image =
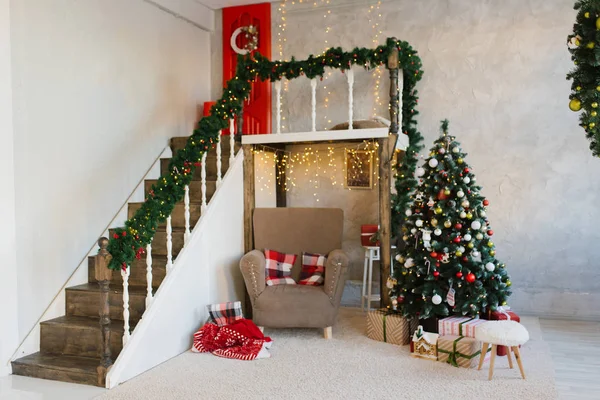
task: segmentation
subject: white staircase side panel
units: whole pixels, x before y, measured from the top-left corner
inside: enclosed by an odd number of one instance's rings
[[[244,252],[243,235],[243,155],[240,151],[211,200],[206,211],[193,229],[189,242],[179,254],[172,270],[161,284],[150,307],[143,315],[132,334],[130,339],[109,371],[107,377],[106,388],[112,388],[190,349],[192,344],[193,333],[205,323],[207,318],[206,306],[212,303],[230,301],[244,301],[244,285],[238,263]]]

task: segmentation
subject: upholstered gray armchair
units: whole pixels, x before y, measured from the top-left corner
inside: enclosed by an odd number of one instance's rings
[[[253,218],[255,250],[248,253],[241,259],[240,266],[252,305],[253,320],[258,327],[281,328],[301,327],[306,328],[323,328],[325,338],[331,338],[331,328],[335,322],[347,275],[349,259],[346,253],[341,250],[343,230],[343,211],[339,209],[315,208],[260,208],[254,210]],[[297,282],[302,268],[302,252],[327,254],[324,286],[287,285],[265,286],[265,261],[264,249],[270,249],[285,253],[298,255],[292,271],[292,276]]]

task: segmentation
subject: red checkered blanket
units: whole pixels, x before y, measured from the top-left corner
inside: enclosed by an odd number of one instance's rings
[[[271,338],[265,337],[255,324],[250,320],[244,319],[240,319],[232,323],[221,327],[211,323],[207,323],[198,331],[194,334],[194,338],[192,352],[210,352],[214,355],[221,357],[244,360],[251,360],[270,357],[269,349],[272,343]]]

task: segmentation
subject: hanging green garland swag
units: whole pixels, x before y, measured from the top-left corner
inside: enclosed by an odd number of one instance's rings
[[[590,141],[590,148],[594,156],[600,157],[600,119],[598,115],[598,109],[600,101],[600,0],[578,0],[573,7],[578,11],[573,34],[569,35],[567,43],[575,66],[574,70],[567,75],[567,79],[572,80],[569,108],[576,112],[583,111],[580,117],[580,126],[586,131],[586,136]]]
[[[397,47],[399,51],[399,59],[404,78],[402,114],[402,131],[409,136],[409,144],[402,164],[397,169],[396,194],[392,200],[392,216],[393,230],[396,231],[402,221],[402,216],[408,204],[412,190],[416,185],[414,174],[417,162],[417,154],[421,147],[422,137],[416,127],[416,107],[418,99],[415,85],[422,77],[421,61],[416,52],[407,42],[387,39],[386,44],[373,49],[357,48],[350,52],[345,52],[340,48],[330,48],[321,56],[310,56],[307,60],[301,61],[292,60],[288,62],[272,61],[258,53],[239,57],[235,77],[228,81],[222,96],[211,109],[210,115],[201,119],[184,148],[178,151],[170,161],[168,173],[161,176],[149,192],[145,201],[132,218],[125,222],[125,227],[116,229],[109,242],[108,250],[112,256],[109,268],[116,270],[127,268],[135,258],[139,259],[145,251],[146,245],[150,243],[159,224],[165,221],[172,212],[175,204],[183,199],[185,186],[190,184],[195,168],[199,166],[203,155],[207,151],[219,140],[219,131],[228,127],[228,121],[240,112],[243,102],[249,95],[252,81],[256,79],[276,81],[285,78],[289,80],[304,75],[310,79],[323,76],[326,68],[348,70],[353,64],[369,69],[385,64],[392,48]]]

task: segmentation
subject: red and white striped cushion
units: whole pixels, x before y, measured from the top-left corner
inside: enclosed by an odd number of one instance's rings
[[[323,285],[324,281],[324,274],[326,259],[325,255],[309,253],[303,253],[302,258],[302,267],[300,279],[298,284],[316,286]]]
[[[275,251],[276,250],[265,249],[266,267],[266,284],[269,286],[284,284],[297,284],[291,277],[291,270],[298,256],[294,254],[286,254]]]

